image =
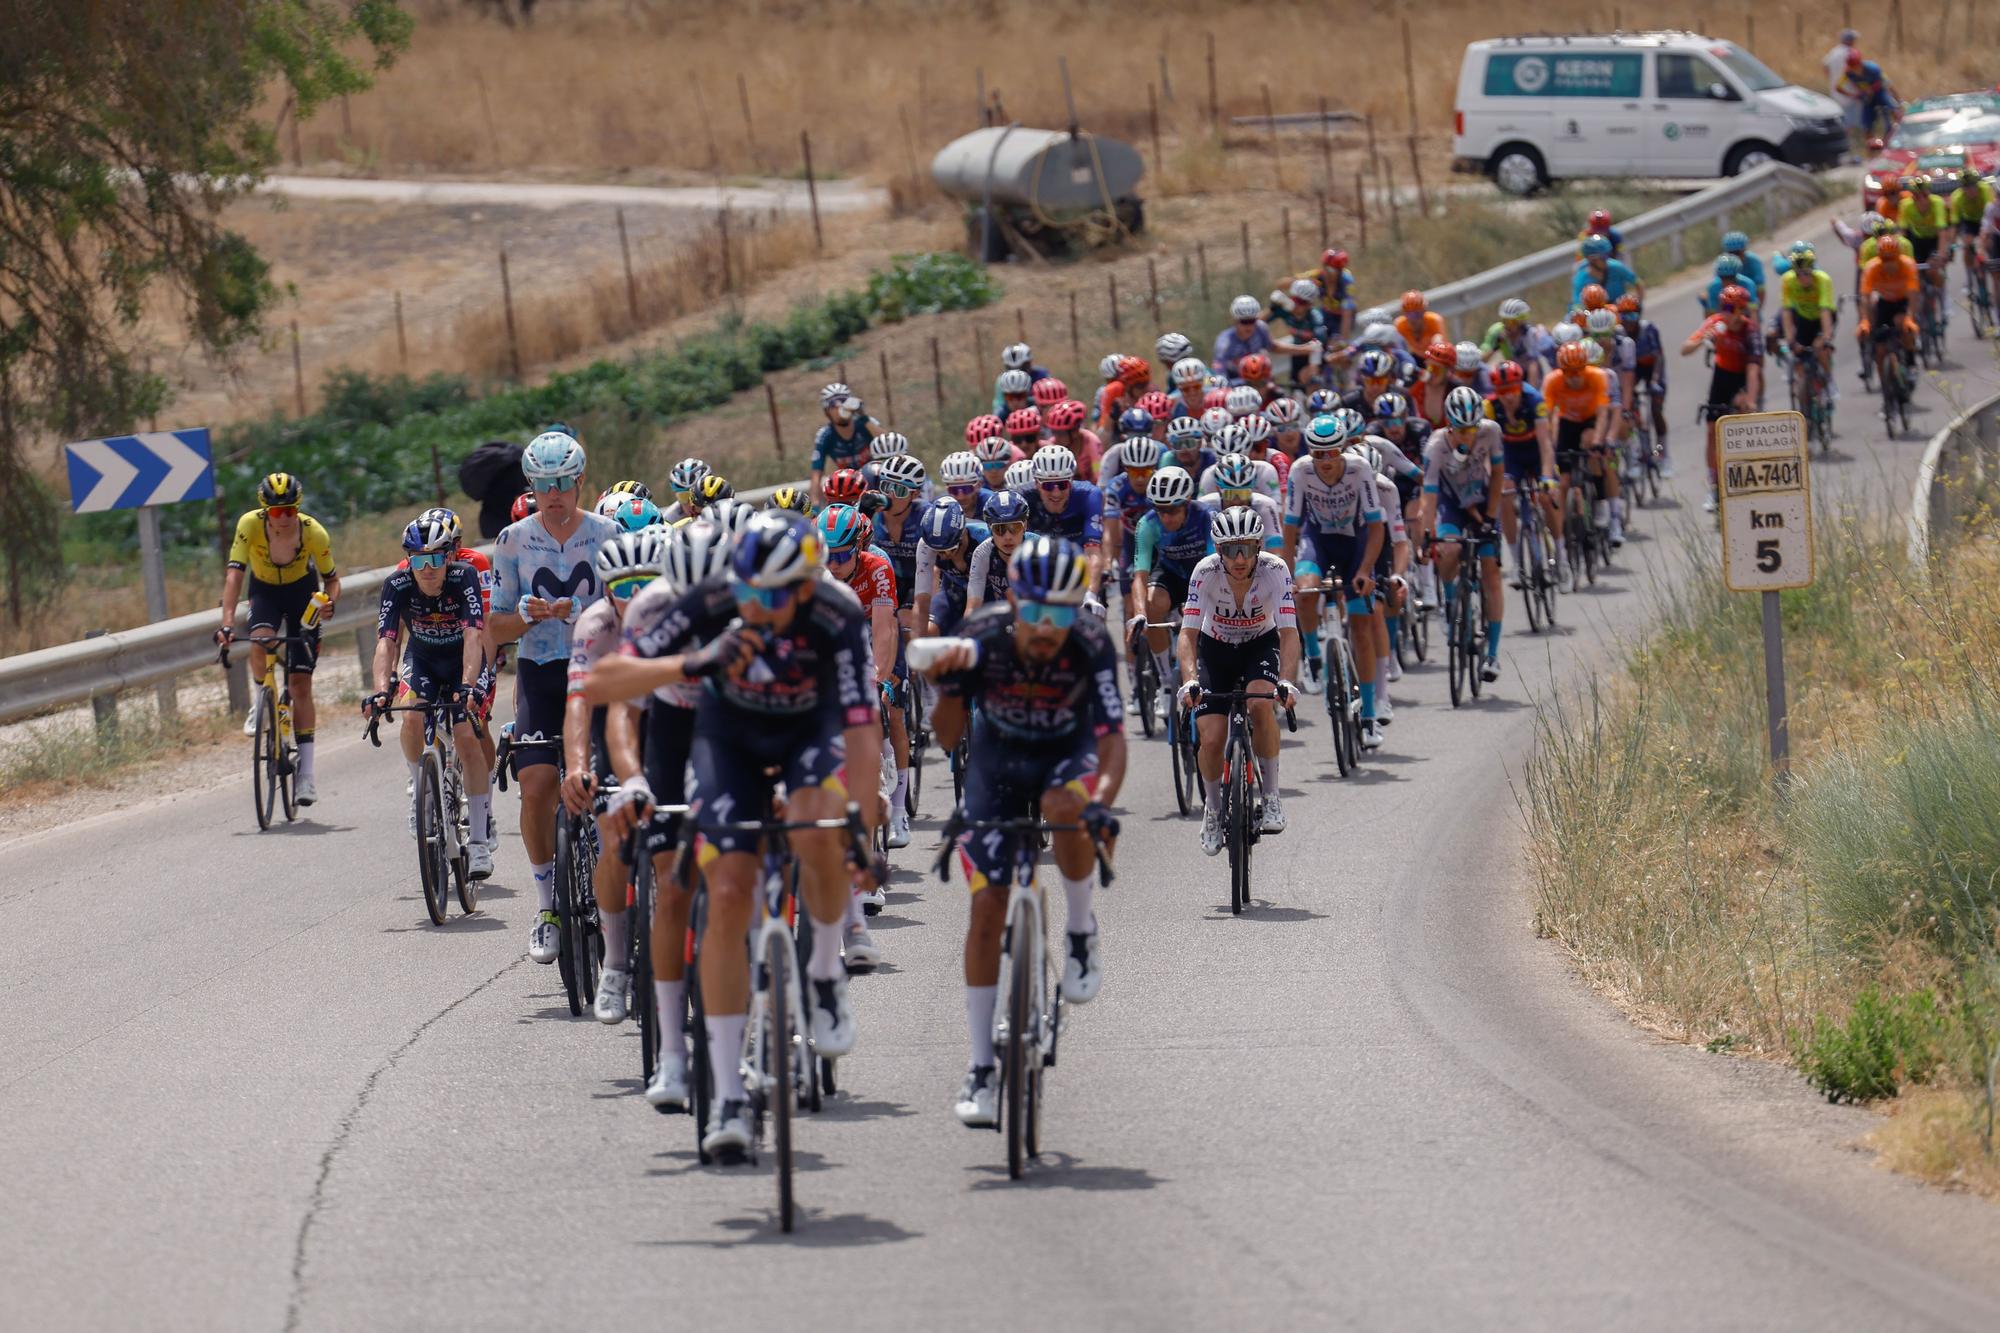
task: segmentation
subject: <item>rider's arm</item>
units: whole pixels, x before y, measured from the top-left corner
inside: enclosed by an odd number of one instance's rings
[[[224,583],[220,603],[221,620],[224,628],[233,627],[236,609],[240,599],[245,573],[241,567],[232,566],[225,570]]]
[[[639,708],[614,704],[606,710],[606,749],[613,774],[622,784],[640,775],[642,767],[639,749],[639,720],[643,713]],[[570,719],[566,716],[565,721],[567,738]]]
[[[519,640],[531,623],[520,611],[523,594],[518,565],[507,530],[503,530],[496,542],[491,561],[495,581],[492,596],[493,613],[490,618],[488,628],[493,644],[502,645]]]
[[[580,688],[568,694],[565,701],[562,742],[567,770],[570,774],[584,774],[589,772],[589,755],[591,706]]]
[[[974,551],[968,566],[967,581],[967,592],[965,613],[969,615],[983,605],[988,574],[996,549],[990,538],[982,542]]]
[[[896,648],[898,627],[893,600],[885,601],[877,600],[869,609],[869,623],[877,680],[883,682],[892,679],[896,660]],[[871,786],[861,785],[852,788],[863,791],[871,790]]]
[[[1300,639],[1295,622],[1280,625],[1280,680],[1295,681],[1300,654]],[[1290,595],[1288,590],[1287,599],[1289,605]]]

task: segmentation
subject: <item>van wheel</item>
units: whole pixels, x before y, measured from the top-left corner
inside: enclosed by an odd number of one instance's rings
[[[1533,148],[1525,144],[1510,143],[1497,150],[1489,160],[1488,173],[1503,191],[1518,196],[1529,196],[1549,183],[1542,156]]]
[[[1733,177],[1770,161],[1784,161],[1782,154],[1775,147],[1760,141],[1750,141],[1733,147],[1724,163],[1724,175]]]

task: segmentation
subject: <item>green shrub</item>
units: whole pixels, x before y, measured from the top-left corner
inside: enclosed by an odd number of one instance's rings
[[[1926,1083],[1939,1066],[1942,1024],[1934,994],[1927,989],[1909,995],[1884,997],[1873,986],[1861,992],[1845,1025],[1820,1019],[1799,1061],[1808,1080],[1832,1102],[1861,1102],[1893,1097],[1904,1083]]]

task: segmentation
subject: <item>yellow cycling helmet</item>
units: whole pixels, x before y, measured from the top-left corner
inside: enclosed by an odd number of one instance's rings
[[[628,479],[616,482],[606,489],[605,494],[629,494],[638,496],[643,499],[652,500],[652,493],[649,487],[641,481]]]
[[[734,494],[733,487],[723,476],[711,473],[700,480],[694,487],[692,493],[697,506],[703,507],[721,500],[733,498]]]
[[[285,472],[274,472],[264,477],[258,487],[258,499],[261,507],[298,506],[302,498],[302,487],[295,477]]]
[[[776,490],[769,499],[767,505],[769,509],[790,511],[810,516],[812,508],[809,494],[806,488],[794,486],[783,486]]]

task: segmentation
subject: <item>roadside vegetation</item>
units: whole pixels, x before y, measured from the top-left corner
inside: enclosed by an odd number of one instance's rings
[[[2000,658],[2000,534],[1980,504],[1962,536],[1918,570],[1903,558],[1901,524],[1885,529],[1874,515],[1820,514],[1814,586],[1782,594],[1794,776],[1780,792],[1767,763],[1759,599],[1723,588],[1712,529],[1687,530],[1686,575],[1662,589],[1659,625],[1617,670],[1547,706],[1522,790],[1542,931],[1567,947],[1586,977],[1650,1027],[1678,1040],[1790,1061],[1829,1100],[1873,1103],[1892,1116],[1872,1138],[1888,1164],[1926,1179],[2000,1196],[1996,1095],[2000,1066]]]

